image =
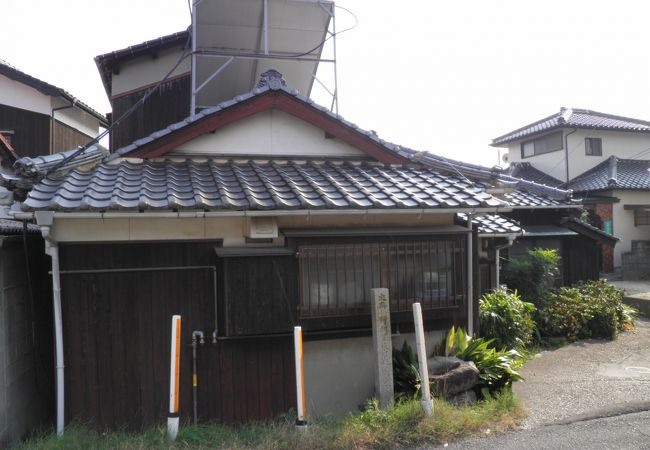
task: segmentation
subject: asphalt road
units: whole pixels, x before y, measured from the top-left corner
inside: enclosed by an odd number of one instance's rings
[[[650,449],[650,411],[628,414],[604,418],[574,422],[562,425],[551,425],[468,441],[451,444],[447,447],[441,446],[431,448],[464,449],[474,450],[485,449],[516,450],[559,449],[588,449],[593,450],[616,449]]]
[[[513,388],[529,414],[522,424],[523,428],[530,429],[563,421],[574,421],[580,418],[593,418],[650,409],[650,320],[639,318],[635,331],[622,333],[615,341],[584,340],[553,351],[545,352],[525,364],[521,372],[525,378],[524,382],[515,383]]]

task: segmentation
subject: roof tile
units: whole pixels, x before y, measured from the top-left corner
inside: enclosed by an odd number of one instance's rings
[[[433,169],[376,165],[360,162],[339,164],[307,162],[268,162],[220,163],[210,159],[203,162],[189,160],[180,162],[168,160],[135,163],[125,160],[109,165],[105,163],[85,171],[78,169],[71,172],[63,179],[46,178],[34,187],[24,204],[26,210],[50,209],[59,211],[82,210],[146,210],[150,209],[265,210],[307,208],[312,209],[438,208],[451,207],[465,208],[501,206],[505,204],[463,180],[438,174]]]

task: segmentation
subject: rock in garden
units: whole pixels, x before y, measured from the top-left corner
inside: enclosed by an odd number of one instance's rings
[[[473,362],[462,361],[456,368],[442,374],[429,376],[431,390],[434,395],[441,397],[447,397],[472,389],[479,381],[479,372]]]
[[[435,356],[428,360],[428,371],[430,375],[439,375],[459,367],[463,360],[456,357]]]

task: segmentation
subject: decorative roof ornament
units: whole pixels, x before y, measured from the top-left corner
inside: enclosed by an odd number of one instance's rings
[[[262,88],[267,87],[272,90],[278,90],[287,85],[281,73],[274,69],[270,69],[260,75],[260,79],[255,88]]]

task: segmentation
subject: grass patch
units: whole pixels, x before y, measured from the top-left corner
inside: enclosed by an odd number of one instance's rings
[[[375,402],[370,402],[366,411],[340,419],[322,419],[313,424],[305,431],[296,431],[291,418],[287,417],[269,422],[251,423],[237,427],[216,424],[181,427],[176,442],[171,443],[167,440],[164,427],[150,428],[141,433],[117,432],[99,433],[79,425],[69,426],[61,439],[51,434],[44,434],[20,443],[16,448],[21,449],[230,449],[263,449],[267,450],[302,449],[379,449],[443,443],[491,432],[499,432],[515,427],[524,415],[522,409],[510,390],[505,390],[493,398],[478,403],[474,406],[456,408],[440,400],[434,400],[434,419],[425,417],[418,400],[406,400],[389,410],[380,410]]]

